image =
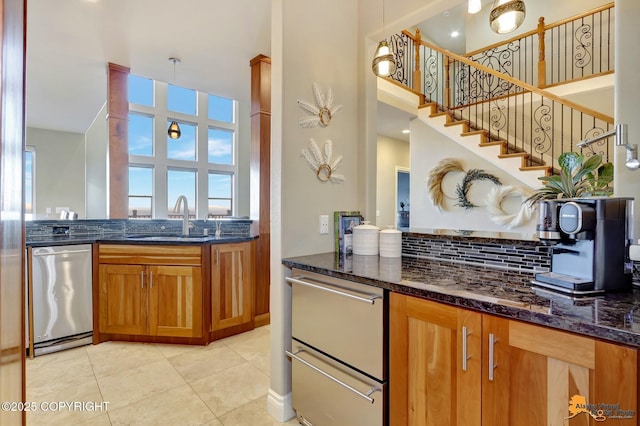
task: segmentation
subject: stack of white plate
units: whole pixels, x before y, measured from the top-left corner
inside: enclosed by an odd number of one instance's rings
[[[353,254],[358,255],[378,255],[379,247],[379,227],[372,225],[371,226],[369,221],[364,221],[362,225],[356,226],[353,229]]]
[[[394,227],[389,227],[389,229],[381,230],[379,238],[379,253],[381,257],[389,257],[393,258],[397,257],[401,257],[402,232],[392,228]]]

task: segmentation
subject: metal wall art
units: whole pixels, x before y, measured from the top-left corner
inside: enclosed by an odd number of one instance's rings
[[[308,128],[318,126],[325,127],[329,125],[333,117],[342,107],[342,105],[334,105],[334,100],[331,88],[328,89],[326,97],[323,94],[316,82],[312,84],[315,101],[315,106],[313,103],[300,99],[297,100],[297,104],[302,108],[312,114],[312,115],[300,118],[299,121],[300,126]]]
[[[306,161],[310,168],[315,172],[318,179],[323,182],[330,181],[336,183],[341,183],[345,180],[344,175],[336,174],[334,172],[340,165],[342,161],[342,156],[340,155],[334,160],[332,160],[332,141],[328,139],[325,143],[323,153],[320,149],[315,140],[311,137],[308,149],[302,149],[301,155]]]

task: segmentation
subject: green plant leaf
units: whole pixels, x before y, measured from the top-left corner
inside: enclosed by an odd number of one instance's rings
[[[573,152],[565,152],[560,155],[558,159],[558,163],[563,171],[567,174],[571,176],[573,175],[575,170],[579,168],[582,164],[583,160],[583,156],[577,153]]]

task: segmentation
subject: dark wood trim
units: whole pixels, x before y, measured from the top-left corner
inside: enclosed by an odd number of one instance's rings
[[[251,217],[254,221],[254,226],[259,237],[256,241],[255,262],[255,315],[259,317],[269,312],[270,272],[270,156],[271,108],[271,59],[263,55],[258,55],[250,61],[251,69],[251,126],[250,195]]]
[[[109,143],[109,219],[126,219],[128,215],[128,95],[128,82],[129,68],[120,65],[108,63],[108,91],[107,100]]]

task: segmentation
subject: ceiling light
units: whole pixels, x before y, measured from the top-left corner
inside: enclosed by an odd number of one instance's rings
[[[372,69],[375,75],[379,77],[387,77],[393,74],[396,69],[396,62],[393,53],[385,40],[379,42],[377,49],[376,49],[372,63]],[[382,2],[382,19],[383,33],[385,29],[384,16],[384,0]]]
[[[469,0],[468,3],[468,12],[469,14],[473,14],[478,13],[481,9],[481,0]]]
[[[404,134],[409,134],[410,132],[410,130],[408,129],[403,129],[402,132]]]
[[[458,37],[461,34],[457,31],[453,31],[451,34],[451,37],[454,38]]]
[[[517,29],[523,22],[525,18],[526,9],[524,0],[494,0],[489,17],[490,26],[493,31],[500,34],[508,33]]]
[[[175,111],[174,113],[174,119],[171,123],[167,131],[169,138],[174,139],[179,139],[181,135],[181,131],[178,124],[175,120]],[[173,79],[173,83],[175,87],[175,69],[176,63],[178,63],[181,61],[177,58],[172,57],[168,60],[173,63],[174,72]]]

